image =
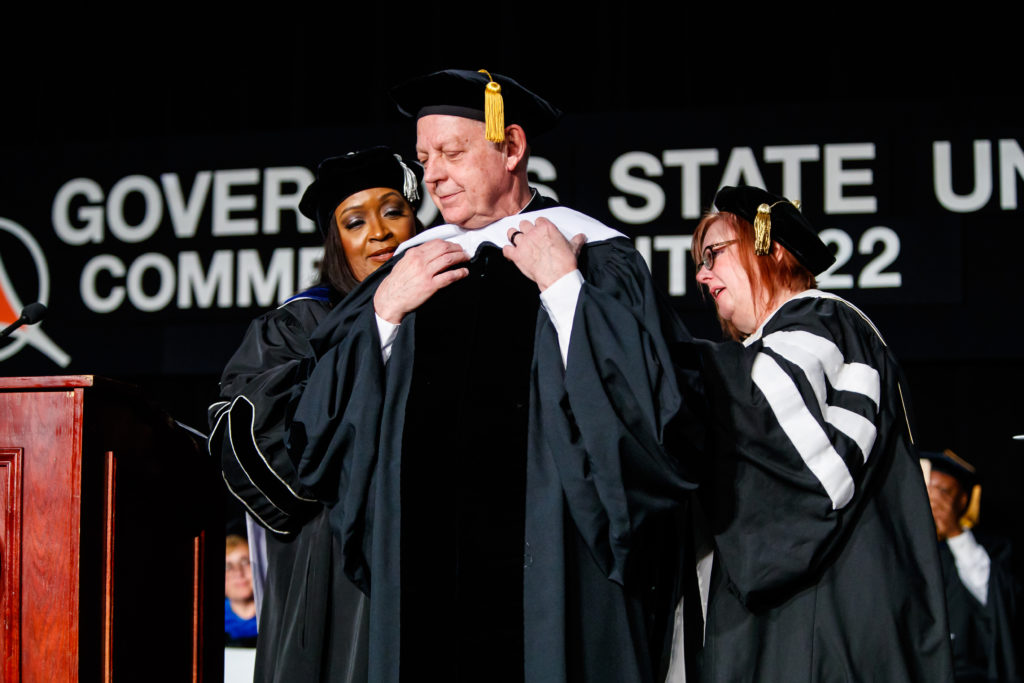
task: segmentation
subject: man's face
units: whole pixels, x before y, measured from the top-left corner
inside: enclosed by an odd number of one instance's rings
[[[236,547],[231,551],[226,553],[226,573],[225,596],[232,600],[249,600],[253,597],[252,574],[250,564],[248,545],[241,545]]]
[[[484,123],[466,118],[446,115],[428,115],[417,121],[417,157],[424,167],[424,180],[431,197],[447,222],[469,229],[481,228],[518,211],[522,207],[509,203],[513,198],[514,185],[504,147],[487,141],[484,136]]]
[[[934,497],[941,497],[946,499],[951,503],[954,513],[961,514],[966,501],[962,500],[966,497],[959,482],[954,476],[938,470],[932,469],[929,476],[928,485],[929,496]]]
[[[967,507],[968,497],[956,478],[944,472],[932,469],[927,483],[927,490],[930,504],[937,531],[940,539],[957,535],[960,531],[959,520]]]

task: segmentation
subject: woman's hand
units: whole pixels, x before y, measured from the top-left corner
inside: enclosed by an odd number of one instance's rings
[[[586,240],[586,236],[582,234],[574,236],[571,241],[565,239],[555,225],[545,218],[541,217],[534,224],[523,220],[517,229],[510,229],[508,235],[513,244],[503,248],[503,255],[515,264],[524,275],[536,283],[541,292],[565,275],[577,269],[577,261],[576,257]]]
[[[408,250],[378,287],[374,297],[374,310],[381,318],[393,324],[399,324],[405,315],[418,308],[439,290],[468,275],[468,268],[445,270],[456,264],[468,261],[470,256],[459,245],[441,240],[433,240]]]

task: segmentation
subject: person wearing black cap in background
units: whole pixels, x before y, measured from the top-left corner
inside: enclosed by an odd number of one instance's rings
[[[951,450],[940,452],[921,452],[933,517],[939,541],[956,678],[957,683],[969,683],[993,681],[1008,682],[1021,680],[1020,655],[1018,602],[1020,598],[1020,587],[1014,579],[1010,543],[1005,539],[973,528],[979,519],[981,487],[974,467]]]
[[[553,126],[561,112],[511,79],[468,71],[445,71],[423,77],[391,91],[401,111],[417,119],[417,151],[428,190],[448,224],[420,234],[328,317],[312,341],[319,358],[290,434],[305,481],[316,488],[324,472],[344,472],[332,521],[345,543],[346,570],[371,596],[370,678],[375,681],[443,680],[641,682],[663,676],[681,551],[676,523],[689,484],[675,461],[664,454],[662,428],[681,403],[665,341],[686,335],[655,290],[645,263],[624,235],[540,195],[527,184],[528,139]],[[335,407],[337,388],[363,384],[383,401]]]
[[[241,344],[225,368],[220,385],[222,401],[210,406],[210,453],[221,458],[224,479],[230,491],[242,502],[251,517],[266,530],[267,573],[258,626],[255,682],[366,681],[368,616],[365,595],[343,575],[338,541],[332,536],[326,506],[334,503],[334,490],[323,497],[303,486],[284,446],[290,412],[303,389],[310,335],[326,314],[367,276],[389,260],[397,247],[417,232],[420,170],[416,164],[407,165],[387,147],[377,147],[324,160],[319,166],[316,180],[304,191],[299,211],[316,222],[325,239],[318,285],[304,291],[252,322]],[[342,399],[364,400],[356,390]]]
[[[708,403],[707,468],[697,499],[714,547],[710,575],[703,573],[700,586],[707,597],[705,642],[700,661],[703,681],[951,681],[952,667],[936,539],[902,396],[899,365],[874,325],[857,308],[837,296],[815,289],[815,277],[835,260],[794,202],[754,187],[723,187],[694,232],[692,252],[699,282],[714,301],[724,330],[734,341],[683,346],[699,359]]]

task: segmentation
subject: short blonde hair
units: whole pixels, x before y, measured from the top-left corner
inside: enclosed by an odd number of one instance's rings
[[[247,540],[245,537],[235,534],[230,534],[226,536],[226,554],[233,552],[237,548],[244,546],[247,550],[248,546]]]

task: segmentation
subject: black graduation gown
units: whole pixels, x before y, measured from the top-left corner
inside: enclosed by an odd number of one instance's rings
[[[289,413],[303,388],[306,369],[303,359],[310,355],[309,336],[330,308],[325,286],[304,292],[252,322],[242,343],[225,368],[221,382],[221,401],[210,407],[210,453],[221,458],[225,484],[268,532],[266,539],[268,568],[257,642],[255,682],[328,681],[366,681],[368,610],[365,596],[340,572],[340,545],[330,529],[327,509],[298,479],[294,465],[283,445]]]
[[[990,572],[986,602],[983,606],[961,582],[952,552],[944,540],[939,545],[948,611],[951,642],[957,683],[996,682],[1008,683],[1021,681],[1019,642],[1024,635],[1019,632],[1019,587],[1014,579],[1010,544],[1006,539],[986,535],[983,531],[973,530],[974,537],[990,557]]]
[[[933,521],[901,394],[898,364],[871,323],[857,309],[837,298],[811,290],[784,304],[747,343],[699,344],[712,415],[713,467],[698,496],[716,545],[702,658],[702,681],[919,681],[931,683],[952,680],[948,632]]]
[[[664,340],[685,334],[654,289],[645,263],[624,237],[588,244],[578,259],[585,280],[576,309],[567,367],[563,369],[556,332],[539,304],[537,289],[493,246],[482,246],[470,262],[470,276],[441,291],[403,321],[385,370],[372,304],[373,293],[390,266],[377,271],[323,322],[312,343],[319,358],[295,415],[290,446],[300,457],[300,477],[319,496],[336,495],[331,520],[343,541],[346,572],[371,595],[370,681],[413,681],[436,675],[446,680],[651,681],[663,670],[682,549],[678,523],[688,482],[677,462],[664,454],[663,429],[681,401]],[[382,396],[381,402],[337,400],[345,395]]]

